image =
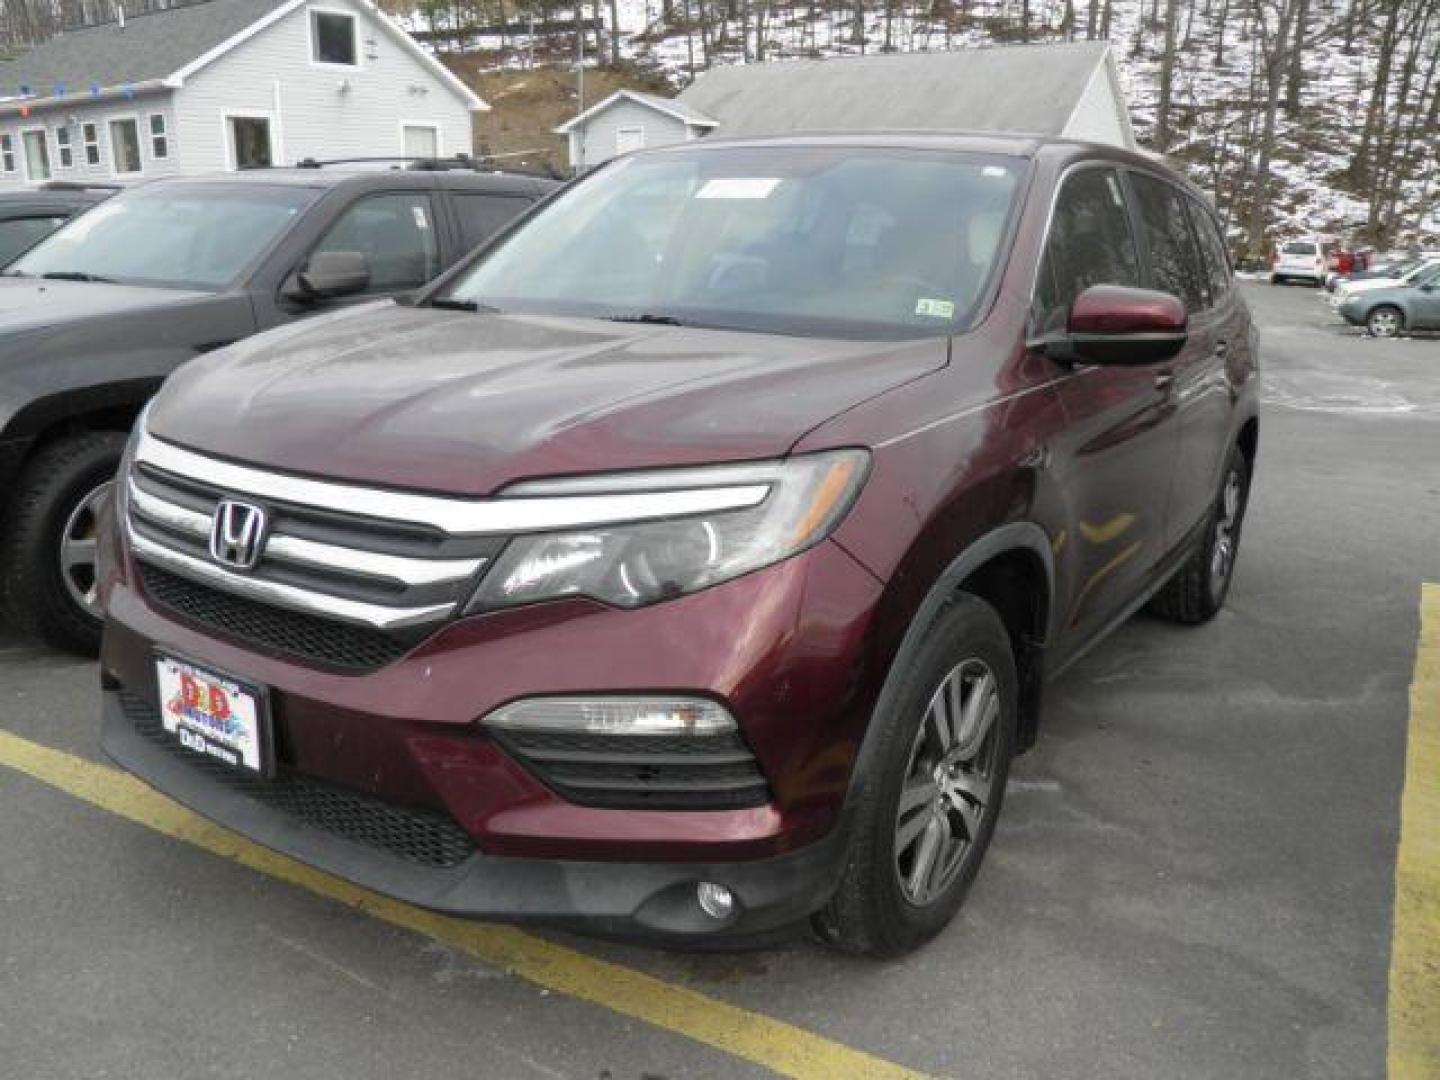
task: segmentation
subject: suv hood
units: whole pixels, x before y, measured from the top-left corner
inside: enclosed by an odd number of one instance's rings
[[[195,300],[213,294],[165,288],[12,277],[0,277],[0,334],[53,326],[88,318],[125,313],[148,308],[160,308]]]
[[[191,363],[170,379],[150,415],[151,432],[196,450],[279,470],[413,489],[483,496],[522,478],[780,456],[814,426],[870,397],[945,365],[946,340],[892,343],[839,341],[575,319],[448,312],[386,304],[310,320],[258,337]]]

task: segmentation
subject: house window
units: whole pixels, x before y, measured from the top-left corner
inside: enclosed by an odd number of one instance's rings
[[[14,137],[11,133],[0,134],[0,167],[6,173],[14,173],[16,169],[16,161]]]
[[[57,127],[55,134],[60,168],[69,169],[74,166],[71,128],[65,125]]]
[[[165,115],[156,113],[151,115],[149,119],[153,159],[160,160],[168,158],[168,135]]]
[[[42,128],[23,132],[22,139],[26,160],[26,171],[27,179],[34,184],[51,179],[51,168],[47,132]]]
[[[271,167],[273,162],[270,121],[265,117],[230,116],[227,122],[230,145],[230,160],[233,168],[239,170]]]
[[[101,161],[97,125],[93,123],[87,123],[82,126],[82,136],[84,147],[86,164],[90,166],[98,166]]]
[[[141,147],[137,121],[133,118],[109,120],[109,133],[113,171],[118,175],[138,173],[142,171]]]
[[[645,148],[645,129],[640,127],[626,127],[617,129],[616,134],[616,154],[620,155]]]
[[[402,126],[403,156],[410,158],[438,158],[440,153],[439,132],[437,127],[429,125],[407,124]]]
[[[312,11],[311,19],[312,56],[315,63],[352,67],[358,64],[357,21],[355,16],[336,12]]]

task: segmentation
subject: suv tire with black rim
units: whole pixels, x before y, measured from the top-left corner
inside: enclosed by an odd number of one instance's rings
[[[1000,813],[1015,742],[1018,687],[1011,641],[996,610],[972,594],[959,593],[946,605],[904,667],[895,693],[871,721],[878,725],[873,778],[861,794],[855,814],[847,864],[835,895],[815,917],[815,928],[826,941],[847,952],[896,957],[919,947],[952,921],[977,873]]]
[[[61,439],[45,446],[27,463],[4,510],[5,523],[0,530],[0,608],[17,628],[53,646],[86,656],[98,652],[102,622],[96,602],[96,517],[110,493],[127,436],[119,432],[90,432]]]
[[[1180,569],[1149,603],[1150,613],[1175,622],[1191,625],[1207,622],[1215,616],[1223,605],[1232,581],[1249,493],[1250,465],[1242,451],[1236,446],[1230,454],[1220,492],[1211,511],[1202,541]]]

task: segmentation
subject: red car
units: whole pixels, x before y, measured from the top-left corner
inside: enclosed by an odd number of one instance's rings
[[[669,939],[749,934],[811,918],[828,939],[850,951],[897,955],[935,935],[958,910],[994,832],[1012,757],[1036,741],[1043,685],[1143,605],[1187,624],[1212,618],[1229,590],[1257,445],[1256,330],[1233,284],[1216,221],[1198,193],[1148,158],[1088,145],[1013,137],[833,137],[699,143],[634,155],[602,169],[544,204],[410,304],[379,303],[289,326],[195,360],[170,379],[135,433],[102,554],[104,747],[116,761],[191,807],[276,849],[373,888],[443,911],[509,919],[540,919]]]

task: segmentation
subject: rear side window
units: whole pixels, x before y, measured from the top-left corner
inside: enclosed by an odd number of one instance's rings
[[[1041,333],[1063,326],[1073,299],[1087,287],[1099,284],[1139,287],[1141,280],[1138,256],[1120,181],[1112,170],[1099,168],[1082,170],[1066,180],[1057,200],[1036,288],[1035,313]]]
[[[439,272],[440,260],[430,197],[421,193],[394,193],[364,197],[344,212],[316,248],[316,252],[358,252],[366,255],[372,279],[366,293],[379,294],[402,291],[420,287]]]
[[[1231,271],[1217,223],[1210,213],[1192,198],[1190,205],[1192,220],[1201,245],[1212,298],[1217,301],[1229,291],[1231,280]]]
[[[1318,252],[1315,244],[1306,242],[1293,242],[1285,244],[1282,250],[1284,254],[1301,255],[1314,255]]]
[[[478,247],[531,205],[531,201],[525,197],[469,193],[456,193],[452,197],[459,216],[463,245],[467,251]]]
[[[1154,288],[1179,297],[1190,311],[1203,310],[1208,304],[1208,284],[1198,248],[1188,221],[1185,206],[1186,197],[1177,187],[1142,174],[1131,174],[1149,253]]]

